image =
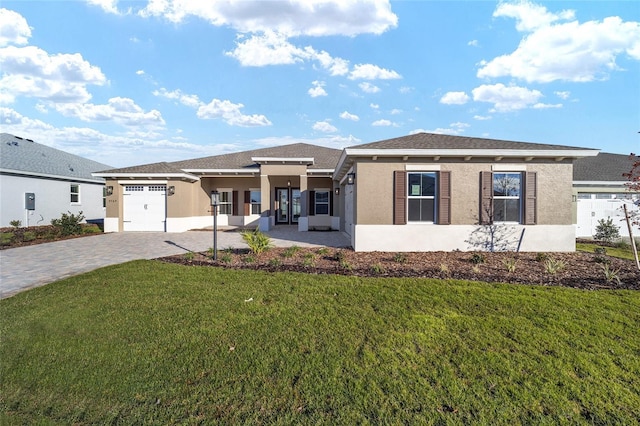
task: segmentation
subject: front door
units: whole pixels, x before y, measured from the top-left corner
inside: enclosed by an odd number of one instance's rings
[[[276,203],[277,207],[276,222],[278,224],[293,224],[298,223],[298,220],[301,213],[301,191],[297,188],[276,188]]]

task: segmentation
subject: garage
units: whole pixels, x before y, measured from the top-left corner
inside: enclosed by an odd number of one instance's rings
[[[123,231],[157,231],[164,232],[166,221],[166,185],[125,185],[123,193]]]

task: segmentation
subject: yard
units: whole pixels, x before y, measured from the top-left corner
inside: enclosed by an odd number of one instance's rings
[[[564,423],[633,424],[640,410],[640,292],[625,290],[587,291],[567,288],[416,278],[390,278],[260,271],[177,265],[158,261],[137,261],[102,269],[0,300],[0,361],[2,424],[184,423],[189,424],[434,424],[457,423],[494,424]]]

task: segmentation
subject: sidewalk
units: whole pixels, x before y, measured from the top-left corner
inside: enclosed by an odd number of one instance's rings
[[[103,234],[5,250],[0,251],[0,298],[6,298],[22,291],[103,267],[139,259],[150,259],[184,253],[189,251],[202,252],[213,246],[213,231],[189,231],[182,233],[144,232],[136,233],[115,233]],[[282,228],[267,232],[276,247],[301,246],[315,246],[346,247],[350,244],[345,236],[338,232],[298,232],[291,228]],[[219,231],[217,237],[217,246],[219,250],[226,248],[247,248],[239,232],[230,231],[226,232]]]

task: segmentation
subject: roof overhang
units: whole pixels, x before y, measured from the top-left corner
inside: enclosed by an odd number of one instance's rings
[[[250,169],[243,168],[241,169],[184,169],[184,171],[190,173],[201,176],[209,176],[213,175],[218,176],[243,176],[252,177],[259,174],[260,170],[258,168],[254,168]]]
[[[298,165],[302,164],[309,165],[314,165],[314,157],[251,157],[252,161],[258,164],[285,164]]]
[[[0,174],[29,177],[35,178],[55,180],[62,181],[83,182],[97,184],[104,184],[104,179],[93,179],[78,177],[57,175],[40,173],[25,171],[8,169],[0,168]],[[92,172],[92,176],[97,177],[101,177],[93,173]]]
[[[99,173],[94,173],[91,175],[98,177],[102,177],[106,179],[135,179],[139,180],[166,179],[176,179],[194,182],[199,180],[199,177],[186,173],[117,173],[101,172]]]
[[[490,161],[502,161],[506,159],[520,159],[524,161],[531,161],[535,159],[553,159],[558,162],[567,159],[572,159],[596,156],[600,150],[592,149],[546,149],[534,150],[528,149],[524,150],[514,149],[370,149],[344,148],[333,175],[334,179],[339,179],[352,165],[355,158],[367,158],[375,161],[381,158],[400,158],[403,162],[411,158],[429,158],[433,161],[439,161],[443,158],[460,158],[466,161],[476,158],[481,158]]]

